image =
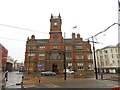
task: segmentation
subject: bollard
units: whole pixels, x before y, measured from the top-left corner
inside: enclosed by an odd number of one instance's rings
[[[103,80],[103,73],[101,73],[101,80]]]
[[[24,75],[23,77],[22,75],[22,80],[21,84],[23,84]]]

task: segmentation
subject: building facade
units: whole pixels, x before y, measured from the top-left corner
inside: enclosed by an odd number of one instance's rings
[[[6,67],[9,72],[13,71],[14,59],[13,57],[9,56],[7,58],[7,62]]]
[[[36,39],[34,35],[32,35],[30,39],[29,37],[26,42],[26,49],[25,56],[24,67],[25,73],[29,73],[27,74],[33,73],[38,71],[38,64],[40,63],[42,66],[41,70],[45,70],[44,71],[48,70],[56,72],[58,74],[63,74],[64,66],[64,59],[67,59],[65,61],[66,68],[71,69],[72,69],[75,71],[76,77],[79,77],[81,75],[86,77],[92,75],[93,75],[93,62],[92,55],[91,46],[89,42],[83,41],[83,40],[80,36],[80,34],[75,35],[75,33],[72,33],[72,38],[68,39],[66,39],[62,37],[62,33],[61,29],[62,21],[60,14],[58,15],[60,16],[53,16],[51,13],[50,24],[50,33],[49,31],[50,38],[48,39]],[[64,57],[65,55],[65,58]]]
[[[0,51],[1,63],[2,71],[4,72],[6,69],[6,65],[8,53],[8,51],[0,42]]]
[[[119,64],[120,62],[120,58],[119,60],[120,55],[119,51],[118,46],[106,46],[106,47],[99,49],[96,50],[97,64],[98,71],[100,72],[100,68],[102,72],[107,73],[117,73],[118,71]]]

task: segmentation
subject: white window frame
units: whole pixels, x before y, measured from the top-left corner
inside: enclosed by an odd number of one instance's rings
[[[82,63],[77,63],[78,69],[79,70],[84,70],[84,64]],[[79,69],[79,67],[80,67],[80,68]]]
[[[72,63],[68,63],[69,68],[71,65],[72,67]]]
[[[29,52],[28,56],[35,56],[35,53],[31,53],[31,55]]]
[[[90,60],[92,59],[92,57],[91,53],[87,53],[87,59]]]
[[[45,54],[43,53],[41,54],[38,55],[40,56],[45,56]]]

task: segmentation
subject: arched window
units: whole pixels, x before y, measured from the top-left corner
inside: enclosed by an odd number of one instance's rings
[[[58,39],[57,35],[54,35],[53,37],[53,41],[54,43],[58,43]]]

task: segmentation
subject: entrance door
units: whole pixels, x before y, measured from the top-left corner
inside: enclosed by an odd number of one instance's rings
[[[53,64],[52,67],[52,71],[57,73],[58,71],[58,66],[55,64]]]

